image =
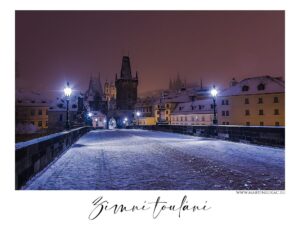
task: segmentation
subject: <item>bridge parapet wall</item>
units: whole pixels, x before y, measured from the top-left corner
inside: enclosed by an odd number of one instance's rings
[[[261,145],[271,146],[278,147],[285,147],[285,127],[276,127],[266,126],[262,127],[250,126],[189,126],[167,125],[153,125],[149,126],[140,126],[135,128],[160,131],[179,133],[184,134],[205,137],[216,138],[230,141]]]
[[[46,167],[48,165],[65,150],[67,149],[74,143],[83,135],[91,130],[91,127],[81,127],[75,129],[54,134],[24,142],[18,143],[16,144],[15,159],[15,188],[20,189],[31,178]]]

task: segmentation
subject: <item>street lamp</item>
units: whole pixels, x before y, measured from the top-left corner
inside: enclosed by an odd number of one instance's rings
[[[138,124],[137,124],[139,127],[139,117],[141,114],[138,110],[136,113]]]
[[[218,121],[217,123],[216,110],[216,97],[218,93],[217,89],[216,89],[214,85],[213,88],[211,90],[211,94],[213,98],[213,108],[214,112],[213,125],[217,125]]]
[[[90,113],[89,111],[88,116],[91,117],[92,115],[91,111]]]
[[[66,98],[67,104],[66,119],[66,129],[68,130],[70,128],[69,117],[69,102],[72,91],[72,90],[69,86],[69,82],[67,82],[67,86],[65,87],[64,92]]]

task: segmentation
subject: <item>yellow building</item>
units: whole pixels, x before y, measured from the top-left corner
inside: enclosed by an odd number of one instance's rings
[[[285,126],[285,85],[283,79],[267,76],[260,76],[262,77],[257,77],[245,79],[239,82],[233,82],[232,86],[220,93],[217,99],[217,116],[219,125],[235,125],[258,126]]]
[[[18,128],[22,129],[27,130],[26,126],[31,125],[32,125],[34,129],[38,130],[41,129],[47,129],[48,127],[48,120],[49,100],[47,100],[43,97],[42,97],[40,93],[30,92],[25,91],[21,90],[17,90],[16,93],[16,104],[15,102],[16,109],[15,113],[16,117],[16,128]],[[33,132],[33,128],[32,130],[31,132]]]
[[[116,99],[116,88],[115,86],[112,82],[110,83],[109,84],[107,80],[104,85],[104,92],[105,100],[107,101],[111,101],[112,99]]]
[[[138,117],[136,120],[136,125],[147,125],[145,126],[150,125],[156,125],[156,122],[155,117]]]

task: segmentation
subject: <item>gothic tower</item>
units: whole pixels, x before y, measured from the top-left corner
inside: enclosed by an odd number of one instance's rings
[[[119,79],[116,73],[116,78],[115,83],[117,95],[116,98],[116,105],[118,110],[133,110],[135,105],[137,101],[137,95],[138,77],[137,72],[135,77],[133,78],[131,73],[131,69],[129,56],[123,56],[120,76]]]

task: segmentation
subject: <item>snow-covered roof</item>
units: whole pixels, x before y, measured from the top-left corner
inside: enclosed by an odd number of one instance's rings
[[[46,95],[39,92],[23,90],[24,89],[17,89],[16,92],[16,105],[19,106],[37,106],[42,107],[40,106],[48,107],[52,102],[51,100],[44,96],[46,96]]]
[[[178,104],[172,113],[173,115],[184,114],[209,114],[213,113],[213,110],[211,108],[212,100],[210,99],[206,99],[204,100],[200,100],[187,102]]]
[[[171,91],[169,90],[162,93],[163,96],[157,99],[156,98],[155,104],[159,104],[160,102],[165,103],[177,103],[190,102],[192,99],[192,97],[201,98],[207,98],[205,97],[209,96],[209,90],[206,88],[198,87],[195,87],[191,88],[185,89],[178,91]]]
[[[281,78],[268,76],[257,76],[259,77],[254,77],[245,79],[239,82],[235,85],[228,88],[221,92],[220,92],[219,96],[226,96],[243,95],[258,94],[277,93],[281,93],[285,92],[285,86],[284,82]],[[262,88],[259,91],[259,86],[260,84]]]
[[[66,111],[67,107],[67,100],[63,97],[57,97],[50,106],[49,109],[49,111]],[[82,99],[82,95],[80,94],[76,95],[72,95],[70,98],[69,103],[69,111],[77,111],[78,109],[78,97],[81,97]]]

